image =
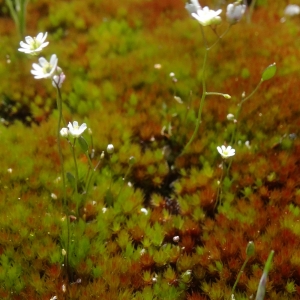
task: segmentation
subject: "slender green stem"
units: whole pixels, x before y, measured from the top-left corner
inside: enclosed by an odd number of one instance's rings
[[[252,16],[256,2],[256,0],[252,0],[252,1],[249,8],[247,16],[247,22],[250,23],[251,23]]]
[[[233,146],[235,145],[236,141],[236,134],[238,123],[240,112],[241,114],[242,105],[255,94],[263,82],[263,80],[262,78],[255,88],[248,96],[241,100],[241,101],[238,105],[238,109],[236,114],[236,118],[237,122],[233,130],[233,131],[230,144]]]
[[[237,285],[244,270],[248,261],[249,261],[249,257],[247,257],[242,266],[241,269],[238,274],[237,278],[231,291],[231,294],[229,299],[231,299],[231,295],[234,294],[235,289]]]
[[[224,166],[225,168],[224,159],[222,162],[222,172],[219,182],[219,184],[217,192],[216,202],[214,206],[214,210],[218,205],[220,202],[221,204],[222,190],[222,186],[224,174]]]
[[[123,185],[122,185],[118,194],[116,198],[116,200],[118,199],[124,187],[125,183],[125,181],[132,167],[132,165],[130,165],[127,170],[123,179]]]
[[[76,215],[78,216],[79,210],[78,212],[79,206],[79,202],[78,185],[78,178],[79,180],[78,172],[78,168],[76,156],[75,146],[76,142],[76,138],[74,138],[74,141],[72,145],[72,154],[74,163],[75,171],[75,191],[76,209]]]
[[[229,25],[227,29],[223,32],[223,34],[219,36],[217,35],[218,36],[218,39],[208,48],[207,49],[208,51],[212,49],[223,37],[227,34],[230,29],[232,25]],[[216,32],[215,30],[214,32],[217,34]]]
[[[205,74],[206,68],[206,66],[208,54],[208,50],[206,46],[204,56],[202,71],[202,94],[200,102],[196,124],[194,131],[189,141],[184,148],[181,154],[185,153],[190,146],[191,144],[194,140],[198,132],[199,127],[201,122],[201,118],[204,102],[204,101],[206,97],[206,77],[205,79],[206,73]],[[206,45],[206,40],[204,34],[202,26],[201,25],[201,29],[205,43]]]
[[[209,92],[206,92],[206,68],[208,53],[225,35],[229,30],[231,28],[231,24],[221,36],[218,36],[218,38],[209,48],[208,46],[204,31],[202,26],[200,26],[205,48],[203,63],[202,72],[202,94],[196,122],[196,125],[193,133],[189,141],[186,145],[181,153],[181,155],[185,153],[190,146],[192,142],[193,142],[197,135],[201,121],[201,117],[205,99],[207,95],[212,94],[214,94]],[[218,93],[214,93],[215,94],[221,95],[224,96],[224,94]]]
[[[66,185],[65,172],[64,167],[64,163],[61,145],[61,138],[60,134],[61,124],[63,120],[62,111],[62,101],[60,89],[58,85],[56,85],[57,91],[57,106],[59,113],[57,131],[57,138],[58,150],[60,158],[61,172],[62,179],[63,197],[63,211],[66,216],[67,220],[67,231],[66,252],[66,267],[69,279],[71,278],[70,270],[69,265],[69,255],[70,233],[70,223],[68,210],[67,206]]]

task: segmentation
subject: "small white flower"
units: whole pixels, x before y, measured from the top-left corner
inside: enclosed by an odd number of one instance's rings
[[[235,155],[235,149],[234,149],[230,146],[227,147],[223,145],[220,148],[218,145],[217,149],[220,155],[225,159],[227,159],[227,158]]]
[[[236,118],[235,117],[233,114],[229,113],[227,116],[227,120],[232,121]]]
[[[113,154],[114,152],[114,148],[113,144],[109,144],[107,147],[107,153],[109,154]]]
[[[220,9],[216,11],[212,10],[210,10],[207,6],[202,9],[198,9],[196,13],[193,12],[191,15],[203,26],[216,25],[220,23],[221,21],[221,17],[218,15],[223,11]]]
[[[246,5],[244,4],[239,4],[233,3],[235,4],[230,4],[227,6],[227,10],[226,15],[228,23],[233,25],[240,21],[246,10]]]
[[[51,198],[55,200],[59,199],[58,198],[56,194],[55,193],[51,193]]]
[[[50,59],[50,62],[47,61],[44,57],[40,57],[39,60],[39,64],[34,63],[32,66],[33,67],[33,71],[32,69],[31,72],[34,76],[35,79],[49,78],[53,76],[54,72],[56,71],[58,60],[56,55],[54,54],[53,54]]]
[[[148,215],[148,212],[146,208],[141,208],[141,210],[140,211],[146,215]]]
[[[62,128],[60,131],[60,135],[63,137],[68,137],[69,133],[68,129],[66,128]]]
[[[68,125],[69,131],[69,133],[72,137],[77,138],[86,130],[87,126],[84,122],[79,128],[78,123],[77,121],[74,121],[73,123],[73,125],[70,121]]]
[[[23,48],[19,48],[18,51],[33,55],[37,55],[45,47],[50,43],[45,41],[47,37],[47,31],[45,34],[41,33],[38,34],[37,37],[26,36],[25,39],[26,43],[25,44],[22,40],[19,45]]]
[[[179,236],[174,236],[173,239],[174,242],[177,243],[179,242],[180,238]]]
[[[284,13],[285,15],[291,17],[295,16],[300,14],[300,6],[299,6],[295,4],[290,4],[285,8]]]

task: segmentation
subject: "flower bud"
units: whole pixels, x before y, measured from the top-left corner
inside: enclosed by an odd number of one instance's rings
[[[63,137],[68,137],[69,132],[67,128],[62,128],[60,131],[60,135]]]
[[[135,164],[136,160],[134,156],[131,156],[129,159],[129,163],[131,166]]]
[[[227,16],[227,22],[232,25],[235,24],[240,21],[246,10],[246,6],[245,4],[241,4],[235,3],[233,4],[229,4],[227,7],[226,18]]]
[[[234,116],[234,115],[230,113],[230,114],[227,115],[227,120],[232,121],[233,121],[235,117]]]
[[[107,153],[109,154],[113,154],[114,152],[114,148],[113,144],[109,144],[107,147]]]
[[[248,244],[246,250],[246,255],[249,257],[253,256],[255,252],[255,246],[253,241],[252,241],[248,242]]]

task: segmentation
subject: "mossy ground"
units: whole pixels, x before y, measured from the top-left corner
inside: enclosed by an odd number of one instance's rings
[[[202,300],[229,299],[231,289],[246,256],[245,249],[249,241],[254,241],[256,253],[247,266],[236,289],[236,299],[248,299],[254,295],[270,250],[276,250],[267,288],[266,299],[300,299],[300,263],[299,254],[300,232],[300,193],[299,170],[300,160],[299,119],[299,18],[280,22],[287,1],[262,1],[254,11],[252,23],[242,22],[235,26],[209,54],[207,77],[207,90],[224,92],[233,96],[230,100],[214,96],[208,97],[204,105],[203,118],[197,138],[185,155],[178,156],[193,132],[201,91],[201,73],[203,46],[199,25],[189,17],[181,0],[75,1],[32,1],[28,6],[27,34],[35,36],[39,31],[48,31],[50,44],[43,54],[47,58],[55,52],[67,77],[62,89],[64,104],[63,113],[66,120],[84,122],[92,129],[96,160],[109,143],[114,144],[115,152],[110,159],[106,154],[95,179],[95,186],[80,208],[80,217],[71,223],[72,241],[70,249],[71,278],[67,276],[61,251],[66,231],[66,223],[62,210],[59,156],[56,141],[57,112],[55,91],[48,80],[34,80],[30,73],[32,61],[17,51],[19,39],[13,23],[5,7],[5,1],[0,0],[0,54],[1,97],[0,154],[0,299],[49,299],[55,295],[60,299],[186,299]],[[257,93],[244,105],[238,128],[238,143],[229,175],[224,179],[222,204],[215,208],[221,160],[216,150],[217,146],[230,141],[233,126],[226,119],[227,113],[235,113],[243,92],[249,95],[259,81],[263,70],[274,61],[277,65],[277,76],[263,84]],[[72,157],[66,141],[63,145],[66,171],[72,171]],[[123,186],[122,178],[126,172],[130,155],[137,159],[127,179],[132,184]],[[86,160],[78,151],[80,179],[86,175]],[[68,204],[71,210],[76,206],[71,197],[72,187],[68,187]],[[214,33],[205,27],[209,43],[215,40]],[[175,86],[169,75],[173,71],[178,81]],[[174,91],[184,104],[174,101]],[[226,28],[225,23],[218,28],[219,33]],[[252,148],[244,146],[248,139]],[[149,210],[146,216],[140,208]]]

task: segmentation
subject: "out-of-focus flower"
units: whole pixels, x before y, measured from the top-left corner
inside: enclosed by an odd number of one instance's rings
[[[220,9],[216,11],[212,10],[210,10],[207,6],[202,9],[198,9],[196,13],[194,12],[191,13],[192,17],[196,19],[202,26],[216,25],[221,23],[221,17],[218,15],[223,11]]]
[[[232,121],[236,118],[235,117],[233,114],[229,113],[227,116],[227,120]]]
[[[292,17],[300,14],[300,6],[299,6],[295,4],[291,4],[287,5],[284,11],[285,16],[287,16]]]
[[[78,122],[74,120],[73,125],[70,121],[68,125],[69,131],[69,133],[72,137],[77,138],[86,130],[87,126],[84,122],[79,128]]]
[[[25,44],[22,40],[20,43],[21,48],[18,49],[18,51],[26,53],[32,55],[36,55],[40,52],[41,52],[43,48],[47,46],[50,43],[45,41],[47,37],[47,31],[45,34],[41,33],[38,34],[37,37],[26,36],[25,39],[26,43]]]
[[[218,145],[217,149],[219,153],[222,157],[222,158],[227,159],[227,158],[235,155],[235,149],[234,149],[230,146],[227,147],[223,145],[220,148]]]
[[[239,4],[237,1],[236,3],[230,4],[227,6],[227,10],[226,15],[228,23],[232,25],[235,24],[240,21],[246,10],[246,5],[244,4]]]
[[[62,128],[60,131],[60,135],[63,137],[68,137],[69,133],[68,129],[66,128]]]
[[[109,154],[113,154],[114,152],[114,148],[113,144],[109,144],[107,147],[107,153]]]
[[[57,66],[56,71],[55,69],[55,74],[53,76],[52,81],[52,85],[57,88],[57,87],[61,88],[62,84],[64,81],[66,77],[61,68]]]
[[[191,0],[191,3],[187,3],[185,6],[186,10],[191,14],[193,13],[197,13],[197,10],[200,9],[201,9],[201,7],[198,1],[199,0]]]
[[[34,76],[35,80],[36,79],[48,78],[53,77],[54,72],[56,71],[58,60],[56,54],[53,54],[50,59],[50,62],[47,61],[44,57],[40,57],[39,60],[39,64],[34,63],[32,66],[33,67],[33,71],[32,69],[31,72]]]
[[[141,210],[140,211],[146,215],[148,215],[148,212],[146,208],[141,208]]]

